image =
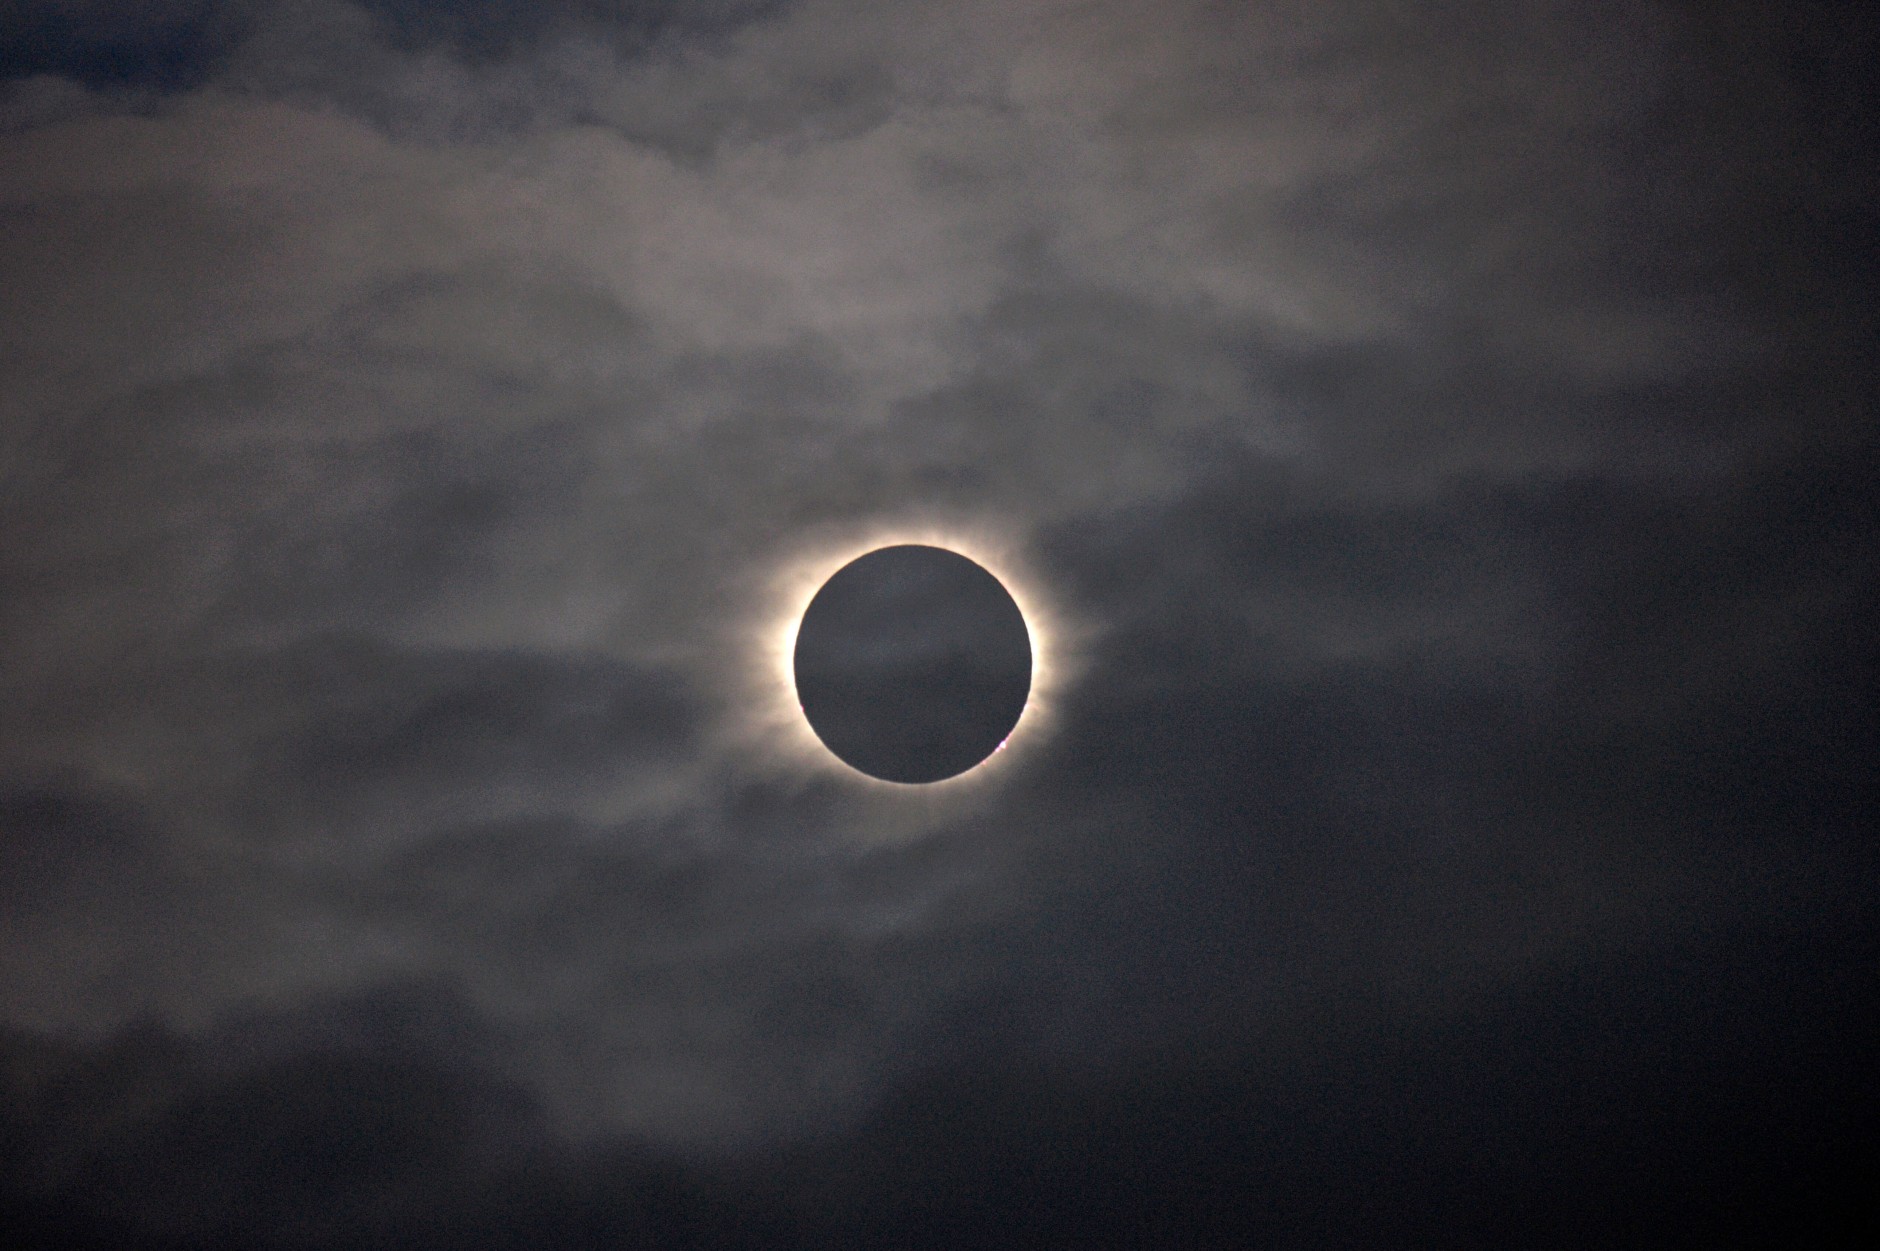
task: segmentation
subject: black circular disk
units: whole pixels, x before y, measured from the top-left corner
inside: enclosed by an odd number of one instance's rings
[[[1029,695],[1032,661],[1029,634],[1017,604],[995,577],[970,559],[942,548],[902,544],[867,553],[838,570],[812,599],[802,619],[794,652],[795,681],[803,711],[813,730],[833,754],[861,772],[890,782],[937,782],[971,769],[994,752],[1016,725]]]

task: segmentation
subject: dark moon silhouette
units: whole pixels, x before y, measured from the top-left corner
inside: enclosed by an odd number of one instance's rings
[[[798,697],[811,728],[834,755],[863,773],[893,782],[924,783],[946,779],[974,767],[996,751],[1018,722],[1030,690],[1032,659],[1029,634],[1016,602],[992,574],[959,553],[925,545],[900,545],[869,552],[836,571],[810,602],[800,625],[793,660]]]

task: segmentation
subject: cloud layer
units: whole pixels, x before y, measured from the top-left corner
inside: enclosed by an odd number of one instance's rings
[[[338,1088],[399,1124],[463,1122],[440,1153],[597,1138],[714,1152],[862,1129],[916,1142],[909,1082],[1017,1063],[1118,1100],[1168,1057],[1232,1056],[1237,1109],[1399,1030],[1440,1052],[1478,1011],[1518,1035],[1529,987],[1632,974],[1668,949],[1720,970],[1800,915],[1851,944],[1874,865],[1857,839],[1873,663],[1859,624],[1875,610],[1863,313],[1843,265],[1873,216],[1834,53],[1865,27],[1784,35],[1828,85],[1797,89],[1758,18],[1639,3],[1365,4],[755,2],[458,6],[399,0],[117,6],[36,0],[0,22],[0,476],[0,1017],[45,1064],[126,1073],[149,1117],[26,1140],[51,1193],[85,1194],[81,1161],[153,1154]],[[774,662],[782,608],[847,544],[922,533],[1005,553],[1057,651],[1040,732],[993,781],[951,799],[894,804],[806,751]],[[129,1223],[169,1236],[293,1225],[305,1196],[223,1213],[126,1163]],[[312,1244],[416,1208],[358,1188]],[[985,1115],[1055,1128],[1060,1112],[999,1106]]]

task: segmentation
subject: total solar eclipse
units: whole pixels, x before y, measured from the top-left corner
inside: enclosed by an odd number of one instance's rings
[[[971,559],[940,547],[910,544],[878,548],[844,565],[820,588],[803,614],[793,652],[793,671],[800,704],[812,730],[833,755],[860,772],[894,783],[932,783],[964,773],[997,752],[1018,723],[1030,693],[1033,662],[1030,634],[1018,604],[998,579]]]

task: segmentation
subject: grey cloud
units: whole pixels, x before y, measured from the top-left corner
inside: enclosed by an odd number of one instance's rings
[[[260,806],[253,820],[277,819],[276,804],[296,813],[286,824],[340,830],[354,826],[371,845],[389,851],[401,845],[398,824],[420,837],[436,827],[574,810],[617,775],[681,757],[692,747],[694,708],[672,681],[593,658],[538,658],[523,654],[404,654],[341,639],[270,659],[269,694],[288,715],[255,743],[249,790]]]
[[[6,831],[0,851],[6,858],[5,870],[0,876],[14,908],[29,906],[35,898],[58,893],[92,862],[123,859],[143,853],[148,837],[142,814],[81,788],[44,781],[36,785],[15,784],[0,792],[0,828]]]
[[[174,72],[112,77],[98,34],[30,64],[1,103],[0,774],[34,911],[7,913],[6,1019],[80,1037],[153,1013],[211,1051],[231,1019],[277,1010],[272,1072],[131,1133],[129,1151],[345,1121],[380,1100],[441,1127],[412,1151],[455,1151],[455,1108],[498,1096],[299,1056],[333,1041],[310,1013],[378,986],[443,985],[491,1036],[488,1064],[555,1128],[711,1148],[856,1124],[890,1083],[954,1056],[983,1075],[1007,1047],[1068,1071],[1191,1046],[1288,1077],[1413,1018],[1436,1032],[1492,1000],[1500,1039],[1523,1029],[1522,985],[1573,989],[1576,961],[1676,953],[1678,927],[1749,932],[1788,909],[1843,924],[1865,863],[1853,846],[1872,672],[1858,639],[1872,605],[1863,322],[1840,259],[1869,223],[1837,129],[1776,92],[1764,53],[1671,6],[975,4],[896,7],[819,2],[786,7],[230,5],[241,26]],[[858,839],[891,819],[830,779],[801,776],[734,733],[763,584],[818,528],[893,524],[925,511],[972,519],[1027,551],[1081,650],[1048,747],[978,807],[920,816],[921,840]],[[1147,1135],[1126,1080],[1100,1094],[987,1094],[986,1133]],[[935,1229],[993,1241],[964,1211],[1000,1170],[967,1152]],[[557,1231],[556,1168],[488,1202]],[[913,1142],[973,1081],[883,1111]],[[630,1161],[621,1188],[685,1207],[685,1184]],[[372,1226],[370,1183],[346,1174],[338,1222]],[[327,1191],[257,1198],[278,1230]],[[1073,1151],[1045,1190],[1068,1197],[1099,1162]],[[171,1232],[242,1216],[197,1194]],[[343,1115],[309,1107],[329,1078],[359,1096]],[[1726,972],[1743,951],[1721,938],[1688,958]],[[590,1195],[594,1228],[651,1228]]]
[[[1809,1110],[1858,1093],[1798,1064],[1754,1092],[1732,1086],[1730,1073],[1759,1051],[1806,1057],[1834,1036],[1799,1020],[1745,1019],[1740,1009],[1761,989],[1819,965],[1791,935],[1762,934],[1729,941],[1737,978],[1705,981],[1679,962],[1617,958],[1540,976],[1528,989],[1476,996],[1461,1016],[1317,1056],[1284,1078],[1201,1054],[1165,1055],[1126,1076],[1039,1066],[1018,1055],[941,1069],[903,1085],[855,1130],[766,1154],[762,1164],[666,1156],[624,1146],[568,1158],[536,1138],[529,1102],[513,1087],[363,1046],[220,1073],[160,1030],[129,1034],[95,1050],[49,1048],[17,1035],[4,1038],[9,1108],[32,1115],[6,1145],[16,1150],[58,1123],[94,1127],[63,1184],[36,1184],[9,1168],[4,1195],[26,1236],[155,1246],[161,1233],[194,1245],[301,1246],[367,1239],[407,1246],[518,1246],[551,1239],[635,1246],[1040,1246],[1181,1235],[1196,1227],[1241,1238],[1489,1247],[1534,1224],[1594,1236],[1621,1226],[1654,1242],[1776,1240],[1797,1228],[1831,1237],[1836,1227],[1822,1202],[1858,1196],[1863,1170],[1846,1152],[1854,1134],[1822,1135]],[[1678,1102],[1705,1106],[1701,1149],[1665,1132],[1663,1109]],[[1362,1203],[1326,1163],[1357,1154],[1366,1179]],[[131,1114],[104,1128],[94,1115],[58,1121],[90,1100]],[[1718,1208],[1719,1179],[1754,1187],[1754,1202]],[[1862,1005],[1832,1013],[1835,1028],[1857,1028]],[[1539,1183],[1522,1166],[1531,1151],[1550,1161]]]

